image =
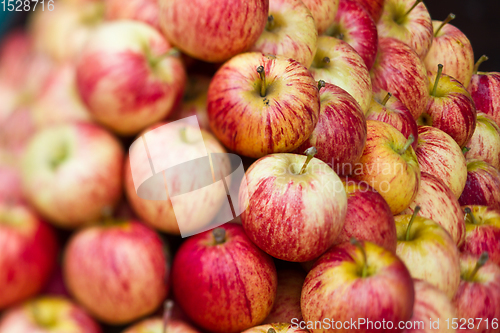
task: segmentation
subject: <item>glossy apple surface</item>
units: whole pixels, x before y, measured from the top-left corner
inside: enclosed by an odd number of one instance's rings
[[[379,20],[382,13],[384,2],[384,0],[354,0],[363,6],[368,12],[372,17],[376,24]]]
[[[478,111],[475,131],[472,137],[466,145],[466,147],[470,149],[465,155],[467,158],[471,158],[481,160],[490,164],[499,170],[500,170],[500,126],[496,124],[493,118],[487,114]]]
[[[500,211],[500,171],[487,163],[476,159],[467,159],[467,179],[464,190],[459,199],[460,205],[482,205],[489,206]]]
[[[496,72],[477,72],[477,74],[473,75],[468,89],[475,103],[476,109],[489,115],[494,119],[498,126],[500,126],[500,73]]]
[[[165,326],[163,318],[150,318],[141,321],[138,323],[126,329],[121,333],[200,333],[197,329],[193,327],[189,324],[183,321],[176,319],[169,319],[167,324]]]

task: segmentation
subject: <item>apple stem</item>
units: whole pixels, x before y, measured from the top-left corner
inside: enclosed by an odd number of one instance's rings
[[[163,333],[166,333],[167,329],[167,327],[171,319],[174,303],[172,300],[167,300],[164,304],[163,323]]]
[[[423,0],[416,0],[414,4],[412,6],[404,15],[400,17],[397,21],[398,24],[402,24],[403,20],[411,13],[416,6],[420,4]]]
[[[212,232],[213,235],[215,240],[217,246],[218,245],[223,244],[226,239],[226,230],[223,228],[215,228]]]
[[[483,252],[477,262],[472,272],[469,274],[468,279],[469,281],[473,280],[475,276],[481,267],[483,267],[489,259],[489,255],[488,252]]]
[[[261,97],[265,97],[266,95],[267,88],[266,81],[265,71],[263,66],[259,66],[257,69],[258,74],[259,73],[261,81],[261,89],[260,93]]]
[[[275,25],[274,15],[273,17],[273,15],[269,15],[267,21],[265,29],[269,31],[274,29]]]
[[[364,247],[356,238],[352,237],[350,240],[350,242],[351,244],[356,246],[362,252],[363,260],[362,278],[365,278],[367,275],[368,264],[367,261],[367,256],[366,251]]]
[[[324,80],[319,80],[318,83],[318,90],[322,90],[320,89],[323,88],[327,85],[326,84]]]
[[[415,140],[415,139],[413,135],[414,134],[410,134],[405,144],[401,150],[399,154],[401,155],[405,153],[413,143]]]
[[[432,96],[436,96],[437,92],[438,85],[443,71],[443,66],[444,65],[440,64],[438,65],[438,69],[434,85],[433,90]]]
[[[442,28],[447,24],[454,19],[455,19],[456,15],[452,13],[450,13],[446,19],[441,24],[434,34],[434,37],[437,37]]]
[[[68,155],[68,150],[66,146],[67,145],[61,145],[56,148],[55,153],[51,161],[51,165],[52,169],[54,169],[58,168]]]
[[[386,106],[387,102],[389,101],[392,96],[392,94],[391,93],[387,93],[387,94],[381,103],[384,106]]]
[[[478,73],[479,67],[481,64],[489,59],[486,55],[482,55],[484,56],[481,56],[479,60],[476,63],[474,67],[474,69],[473,73],[476,74]]]
[[[407,227],[405,239],[407,241],[411,240],[410,239],[410,233],[412,225],[421,208],[420,206],[416,206],[415,208],[412,216]]]
[[[155,67],[159,63],[166,58],[172,56],[177,56],[181,53],[180,52],[176,47],[172,48],[168,51],[160,55],[161,56],[153,57],[151,58],[150,63],[151,67]]]
[[[469,216],[471,220],[474,225],[478,225],[479,224],[476,219],[473,213],[472,214],[472,210],[468,207],[467,206],[464,210],[464,211],[466,215],[466,217]]]
[[[343,40],[345,36],[343,33],[337,33],[339,34],[335,35],[335,39],[336,38],[340,40]]]
[[[464,155],[468,153],[468,152],[472,149],[468,147],[464,147],[462,150],[462,152]]]
[[[304,152],[307,156],[306,160],[301,169],[299,173],[300,175],[304,173],[307,167],[307,166],[314,156],[315,155],[317,154],[317,149],[314,147],[310,147]]]

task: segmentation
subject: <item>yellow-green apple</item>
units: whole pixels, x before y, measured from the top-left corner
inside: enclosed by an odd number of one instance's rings
[[[84,123],[74,123],[50,127],[39,132],[33,136],[23,156],[21,173],[24,192],[29,202],[44,216],[51,222],[63,228],[76,228],[95,221],[100,218],[104,208],[112,208],[117,204],[122,192],[122,180],[123,150],[117,139],[103,129],[95,125]]]
[[[476,127],[471,139],[466,145],[468,150],[465,154],[466,158],[471,158],[484,161],[490,164],[500,170],[500,127],[490,115],[478,111],[477,116]]]
[[[449,75],[442,74],[443,65],[438,65],[438,71],[430,74],[429,87],[429,98],[426,110],[417,121],[419,125],[432,126],[440,129],[449,135],[463,148],[471,138],[476,127],[476,109],[473,101],[469,93],[461,83]]]
[[[302,288],[306,275],[303,271],[295,269],[287,269],[283,270],[278,270],[277,274],[278,280],[277,291],[274,305],[270,313],[262,323],[264,324],[283,323],[290,323],[294,319],[302,322],[302,316],[300,306],[300,301]]]
[[[391,94],[383,90],[377,93],[374,93],[370,106],[365,116],[367,120],[378,120],[390,124],[398,130],[408,139],[412,134],[415,139],[411,146],[415,149],[418,142],[418,132],[417,123],[408,109],[404,104]]]
[[[93,33],[78,61],[77,68],[77,84],[80,96],[94,118],[115,132],[124,135],[136,134],[143,129],[166,117],[171,113],[183,94],[186,78],[185,70],[180,59],[175,55],[175,51],[158,31],[144,23],[124,20],[103,24]]]
[[[386,200],[394,215],[398,214],[405,210],[415,198],[418,191],[420,180],[420,170],[416,155],[411,145],[415,139],[412,136],[408,139],[393,126],[383,122],[374,120],[367,120],[367,126],[368,130],[367,141],[364,151],[359,163],[353,173],[353,177],[357,179],[365,182],[374,188]]]
[[[149,200],[139,197],[134,181],[130,164],[130,157],[126,157],[124,168],[124,182],[125,192],[129,202],[135,212],[145,223],[154,228],[170,234],[181,234],[176,215],[191,222],[190,225],[183,225],[183,231],[206,227],[216,215],[227,198],[227,192],[221,188],[206,187],[206,179],[212,180],[212,169],[203,168],[200,163],[194,163],[184,164],[185,172],[178,177],[179,182],[175,185],[169,182],[166,183],[168,189],[168,184],[181,188],[183,193],[197,191],[196,209],[193,209],[193,197],[180,195],[176,197],[175,210],[168,192],[166,200]],[[169,134],[165,135],[163,131],[153,131],[166,123],[159,123],[145,130],[141,135],[148,135],[148,141],[155,143],[148,145],[149,155],[152,161],[160,161],[166,164],[175,165],[178,160],[190,161],[206,154],[222,154],[227,152],[213,135],[201,129],[201,139],[198,130],[198,126],[190,125],[186,122],[180,123],[174,122],[169,124]],[[134,171],[136,179],[146,179],[150,177],[151,169],[149,164],[145,165],[135,165]],[[160,197],[155,191],[160,190],[163,195],[166,188],[162,186],[158,188],[146,187],[152,193],[150,197]],[[167,146],[168,153],[164,152]],[[193,178],[193,173],[198,176]],[[185,179],[186,175],[190,179]]]
[[[335,244],[347,242],[353,237],[359,240],[371,242],[393,252],[396,252],[397,238],[395,224],[393,215],[389,206],[382,196],[365,182],[346,177],[342,179],[347,196],[347,211],[343,230],[335,241]]]
[[[0,242],[2,249],[0,257],[0,311],[25,300],[38,294],[48,281],[55,267],[58,248],[56,236],[53,229],[39,218],[33,210],[22,204],[0,202]]]
[[[460,282],[460,273],[459,252],[455,243],[447,231],[438,224],[430,219],[418,216],[419,208],[416,208],[412,215],[400,215],[395,217],[398,241],[396,253],[401,260],[405,263],[413,278],[423,279],[443,291],[450,299],[454,296]]]
[[[444,64],[443,72],[459,81],[467,89],[473,73],[474,63],[474,53],[469,39],[457,28],[449,23],[455,16],[451,13],[445,21],[433,21],[434,38],[430,49],[424,61],[425,65],[428,70],[433,71],[437,68],[438,64]]]
[[[312,133],[319,117],[320,103],[317,85],[312,75],[305,67],[295,60],[279,56],[266,55],[256,52],[239,54],[227,62],[217,71],[210,84],[207,101],[207,111],[212,131],[225,146],[239,154],[250,157],[257,158],[273,153],[289,152],[299,147]]]
[[[417,206],[421,207],[420,214],[421,216],[432,220],[437,223],[447,231],[457,246],[463,245],[465,237],[465,229],[464,214],[457,199],[453,193],[440,179],[433,175],[425,172],[421,172],[421,178],[419,190],[415,199],[403,213],[406,214],[412,214]]]
[[[195,58],[209,62],[222,62],[246,50],[254,44],[263,31],[267,21],[269,8],[269,0],[239,0],[231,1],[230,5],[223,1],[213,1],[201,0],[194,3],[181,0],[159,0],[160,7],[159,18],[162,31],[169,41],[185,53]]]
[[[277,274],[272,258],[259,249],[246,235],[241,225],[229,223],[217,228],[191,237],[181,245],[174,259],[172,270],[173,291],[179,305],[190,318],[199,326],[209,331],[222,333],[239,332],[259,324],[269,315],[275,299],[277,287]]]
[[[428,79],[427,72],[423,63],[416,53],[411,47],[396,39],[392,38],[379,38],[378,53],[373,67],[370,72],[374,92],[386,91],[390,92],[404,104],[409,110],[416,120],[425,110],[429,96],[428,95]]]
[[[474,70],[474,74],[471,79],[468,89],[475,103],[476,109],[489,115],[494,119],[498,126],[500,126],[500,73],[496,72],[479,72],[478,69],[480,64],[488,58],[484,56],[476,63]]]
[[[65,251],[63,261],[63,268],[64,280],[72,296],[96,318],[103,322],[116,325],[129,323],[153,312],[161,305],[167,295],[170,269],[168,250],[158,234],[140,222],[108,219],[104,224],[88,227],[77,232],[70,240]]]
[[[301,154],[310,147],[315,147],[319,152],[314,156],[331,166],[335,172],[340,175],[348,175],[353,171],[362,154],[366,143],[367,131],[366,121],[363,112],[358,104],[351,95],[338,86],[321,81],[317,84],[320,91],[320,103],[321,107],[318,122],[312,134],[295,152]]]
[[[453,302],[457,309],[457,320],[450,319],[450,327],[457,328],[463,325],[474,332],[483,333],[497,333],[499,328],[500,308],[500,267],[494,263],[488,260],[488,253],[484,253],[480,256],[476,256],[469,254],[462,254],[460,258],[461,270],[461,281]]]
[[[302,314],[306,323],[319,321],[323,324],[316,328],[309,327],[311,333],[326,332],[374,332],[373,326],[368,326],[367,322],[381,321],[385,319],[383,328],[389,331],[402,332],[397,323],[409,320],[412,315],[414,300],[414,288],[411,276],[403,262],[392,252],[369,242],[354,241],[355,245],[347,242],[334,247],[317,260],[312,269],[307,276],[302,290],[301,303]],[[334,318],[335,322],[349,323],[340,327],[328,326]],[[364,322],[358,319],[353,328],[351,323],[354,318],[361,318]]]
[[[276,258],[288,261],[303,262],[315,259],[331,247],[341,231],[344,223],[347,207],[347,196],[341,181],[337,175],[326,163],[313,157],[316,149],[312,147],[306,151],[307,157],[296,154],[272,154],[257,160],[245,173],[246,181],[240,188],[239,205],[245,209],[241,216],[242,225],[250,239],[265,252]]]
[[[470,205],[472,206],[464,206],[466,230],[465,243],[459,248],[463,252],[479,256],[485,251],[489,253],[491,261],[500,266],[500,211],[486,206]]]
[[[301,0],[269,0],[269,14],[267,23],[264,30],[258,39],[249,50],[250,51],[282,56],[296,60],[306,67],[310,66],[316,51],[318,34],[314,19],[310,11]]]
[[[449,135],[435,127],[427,126],[418,126],[418,132],[419,134],[415,151],[421,171],[434,175],[442,181],[453,193],[458,200],[465,186],[467,178],[467,167],[464,155],[457,143]]]
[[[385,0],[384,6],[381,17],[377,24],[378,33],[380,37],[391,37],[399,40],[411,47],[423,61],[431,46],[433,38],[433,29],[430,15],[422,0]]]
[[[312,65],[309,69],[316,80],[323,80],[327,83],[330,83],[340,87],[349,93],[359,104],[365,113],[371,101],[371,84],[368,70],[363,60],[360,56],[350,45],[343,41],[329,36],[320,36],[318,39],[318,45]]]
[[[12,308],[6,311],[0,320],[0,333],[98,333],[102,332],[101,328],[97,322],[82,308],[66,298],[52,297],[42,297],[30,301]]]
[[[335,18],[339,5],[339,0],[301,0],[307,7],[310,11],[314,19],[318,34],[321,34],[331,25]]]
[[[149,318],[141,321],[126,329],[121,333],[200,333],[197,329],[193,327],[189,324],[181,320],[172,318],[165,324],[163,319],[154,317],[155,318]]]
[[[108,20],[135,20],[144,22],[160,31],[159,14],[159,6],[158,1],[152,0],[129,0],[125,2],[117,0],[104,0],[105,10],[105,18]]]
[[[362,5],[365,10],[370,14],[376,24],[378,22],[382,14],[383,9],[385,0],[354,0],[357,2]]]
[[[376,56],[378,44],[378,37],[376,25],[368,12],[358,2],[351,0],[340,0],[339,8],[333,24],[329,26],[325,33],[330,36],[343,40],[353,47],[363,60],[368,70],[372,67]]]
[[[447,321],[457,317],[456,309],[447,295],[437,288],[423,280],[414,279],[415,297],[415,301],[412,318],[410,320],[411,324],[411,328],[405,330],[404,333],[454,333],[456,330],[446,325]]]
[[[302,329],[297,326],[299,325],[296,325],[288,323],[274,323],[272,324],[262,325],[254,327],[244,331],[244,332],[241,333],[305,333],[310,332],[306,329]]]
[[[500,171],[486,162],[474,159],[467,159],[467,178],[464,190],[459,199],[459,203],[462,205],[480,205],[489,206],[500,211]]]

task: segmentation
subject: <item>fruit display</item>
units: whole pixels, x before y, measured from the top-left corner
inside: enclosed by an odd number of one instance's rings
[[[431,1],[409,0],[46,0],[22,2],[27,15],[23,27],[8,31],[0,41],[0,333],[460,333],[500,333],[500,71],[482,71],[496,55],[474,54],[473,45],[452,15],[434,18]],[[19,1],[7,0],[0,4],[4,12],[13,12]]]

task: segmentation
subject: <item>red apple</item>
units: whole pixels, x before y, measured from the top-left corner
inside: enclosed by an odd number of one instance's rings
[[[222,62],[246,50],[255,43],[263,31],[268,18],[269,0],[235,0],[229,4],[224,1],[208,1],[204,0],[193,3],[182,0],[160,0],[160,25],[164,34],[170,42],[192,57],[209,62]],[[222,29],[222,26],[231,28]]]
[[[7,163],[0,161],[0,184],[3,184],[0,188],[0,202],[9,203],[13,203],[20,202],[23,198],[22,188],[21,177],[19,170],[15,165],[11,165]]]
[[[331,24],[334,20],[339,6],[339,0],[301,0],[307,6],[311,13],[314,19],[318,34],[322,34]]]
[[[373,19],[375,23],[377,23],[381,17],[384,4],[385,0],[354,0],[363,6],[368,12],[371,16]]]
[[[499,170],[500,170],[500,126],[496,124],[493,118],[487,114],[478,111],[477,116],[476,127],[473,135],[469,142],[466,144],[467,150],[465,157],[481,160],[490,164]]]
[[[277,273],[272,259],[251,242],[240,225],[229,223],[213,230],[196,235],[184,242],[174,258],[172,276],[174,286],[173,290],[178,303],[190,318],[199,326],[212,332],[240,332],[260,323],[269,315],[275,299],[277,284]]]
[[[241,333],[275,333],[273,332],[280,333],[305,333],[310,332],[306,329],[302,329],[294,326],[298,326],[296,325],[288,323],[273,323],[275,324],[270,324],[257,326],[244,331],[244,332]]]
[[[33,56],[33,42],[31,36],[26,32],[22,30],[16,29],[5,35],[0,45],[0,79],[9,82],[9,86],[20,87],[26,82],[27,78],[27,65]]]
[[[488,163],[474,159],[467,159],[467,178],[464,190],[459,199],[460,205],[480,205],[489,206],[500,211],[500,171],[496,169]]]
[[[153,0],[129,0],[125,2],[117,0],[104,0],[105,10],[105,18],[108,20],[122,20],[124,19],[141,21],[150,25],[160,31],[159,16],[159,5],[157,1]]]
[[[176,319],[170,319],[165,326],[163,318],[150,318],[141,321],[126,329],[121,333],[148,333],[146,332],[155,333],[200,333],[199,331],[187,323],[183,321]]]

